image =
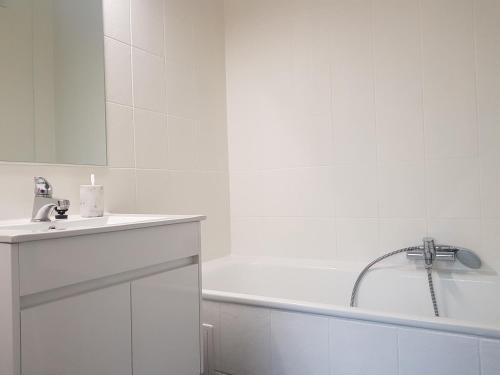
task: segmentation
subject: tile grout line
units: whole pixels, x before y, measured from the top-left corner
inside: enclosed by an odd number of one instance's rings
[[[483,220],[484,216],[483,201],[484,201],[483,190],[484,186],[483,182],[484,174],[483,162],[481,150],[481,145],[482,137],[481,126],[479,116],[480,111],[479,98],[479,73],[478,50],[478,34],[477,11],[477,0],[472,0],[472,8],[473,46],[474,68],[475,112],[475,116],[477,136],[477,151],[478,173],[479,181],[478,179],[479,199],[479,226],[480,244],[481,250],[483,250],[484,224]]]
[[[375,179],[376,187],[375,189],[377,196],[377,241],[375,253],[381,253],[381,225],[380,221],[381,207],[381,196],[380,192],[381,176],[379,155],[378,144],[379,146],[377,115],[377,98],[376,64],[375,59],[376,59],[375,26],[375,8],[374,0],[370,0],[369,5],[370,6],[369,13],[369,27],[370,51],[372,83],[372,103],[373,107],[372,111],[375,136]]]
[[[421,99],[420,97],[421,105],[422,137],[423,155],[424,153],[423,164],[423,181],[426,218],[425,216],[426,235],[430,236],[430,208],[428,186],[429,178],[428,163],[429,161],[427,153],[426,132],[425,109],[425,80],[424,57],[424,46],[423,23],[423,0],[418,0],[418,5],[419,9],[418,16],[419,49],[420,61],[420,71],[421,75],[420,79],[421,87]]]
[[[131,63],[131,73],[132,105],[133,134],[134,152],[134,164],[135,196],[135,200],[134,204],[135,212],[139,212],[139,206],[138,202],[139,198],[139,186],[137,168],[137,153],[136,130],[136,109],[135,105],[134,82],[134,66],[133,49],[132,44],[133,44],[132,21],[132,0],[129,0],[129,29],[130,37],[131,45],[130,43]]]

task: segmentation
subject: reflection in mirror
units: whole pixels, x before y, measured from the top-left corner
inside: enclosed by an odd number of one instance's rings
[[[101,0],[0,0],[0,160],[11,161],[99,165],[106,165],[105,95],[104,86],[104,56]]]

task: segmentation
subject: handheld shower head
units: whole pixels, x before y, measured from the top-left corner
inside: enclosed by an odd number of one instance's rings
[[[482,262],[478,255],[476,254],[470,250],[462,248],[458,248],[456,252],[456,258],[464,265],[468,267],[473,269],[477,269],[481,268],[482,264]]]

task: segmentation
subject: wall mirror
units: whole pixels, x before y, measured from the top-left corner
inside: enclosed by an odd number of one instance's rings
[[[106,151],[103,20],[101,0],[0,0],[0,161],[98,165],[106,165]]]

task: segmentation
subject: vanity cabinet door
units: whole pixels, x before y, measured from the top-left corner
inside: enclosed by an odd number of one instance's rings
[[[130,284],[128,283],[87,293],[22,310],[21,315],[21,366],[23,375],[131,375],[131,341]]]
[[[198,265],[192,265],[132,282],[132,303],[133,371],[134,375],[200,375],[200,309],[199,280]]]

